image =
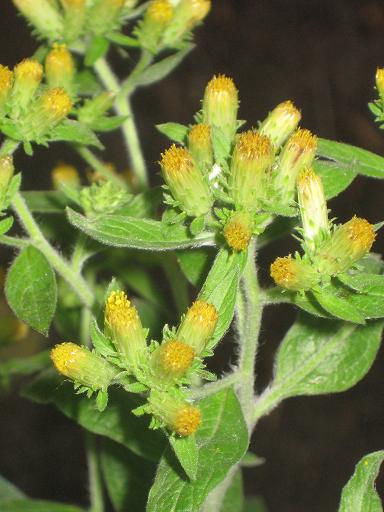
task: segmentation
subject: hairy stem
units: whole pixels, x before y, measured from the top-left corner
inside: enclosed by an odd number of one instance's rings
[[[122,126],[122,131],[133,169],[132,170],[138,180],[140,188],[146,188],[148,185],[148,180],[146,166],[138,134],[130,101],[130,94],[123,96],[119,95],[121,87],[119,82],[109,66],[105,59],[99,59],[95,65],[95,69],[101,81],[106,88],[116,94],[115,109],[118,114],[127,117]]]

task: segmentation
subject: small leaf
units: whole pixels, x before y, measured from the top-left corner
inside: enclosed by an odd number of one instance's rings
[[[195,481],[191,481],[186,478],[171,448],[166,451],[161,460],[153,486],[150,492],[147,507],[147,512],[198,512],[204,500],[211,490],[223,480],[232,466],[242,458],[248,446],[248,432],[237,397],[230,387],[202,400],[199,404],[202,414],[202,423],[195,435],[198,452],[198,464]]]
[[[190,227],[190,231],[193,236],[197,236],[198,235],[204,230],[205,226],[205,217],[203,216],[199,216],[201,217],[197,217],[191,222]]]
[[[6,233],[10,230],[12,226],[14,221],[13,217],[8,217],[0,221],[0,236],[5,234]]]
[[[40,333],[47,335],[51,322],[55,312],[57,299],[57,291],[55,275],[49,263],[45,257],[39,250],[32,246],[28,246],[20,253],[14,261],[7,275],[5,287],[5,291],[8,303],[16,316]]]
[[[99,391],[97,395],[96,402],[97,411],[102,412],[106,409],[108,402],[108,392],[106,391]]]
[[[188,131],[188,126],[177,123],[171,122],[155,125],[158,131],[163,134],[171,140],[179,143],[183,143],[187,137]]]
[[[93,66],[99,58],[103,57],[107,52],[109,48],[110,44],[106,38],[102,36],[95,36],[91,41],[86,51],[85,60],[85,65],[89,67]]]
[[[117,44],[121,46],[130,47],[138,47],[140,46],[140,42],[138,40],[118,32],[112,32],[114,33],[109,33],[107,36],[110,41]]]
[[[170,437],[170,443],[176,455],[179,462],[190,480],[195,480],[197,475],[199,451],[196,443],[196,439],[195,435],[184,438],[174,437]]]
[[[94,131],[99,132],[107,132],[112,131],[120,127],[128,117],[124,116],[104,116],[94,121],[90,124],[90,128]]]
[[[335,317],[345,321],[360,324],[365,324],[364,318],[360,312],[346,299],[340,297],[325,290],[319,291],[312,291],[312,293],[323,309]]]
[[[343,489],[339,508],[339,512],[383,512],[381,500],[375,489],[375,481],[378,475],[382,463],[384,459],[384,449],[370,454],[363,457],[357,465],[353,475]]]
[[[180,226],[173,226],[164,237],[163,226],[161,222],[148,219],[140,219],[127,217],[116,215],[107,215],[92,219],[88,219],[80,214],[68,208],[67,210],[69,222],[92,238],[104,244],[116,247],[129,247],[137,249],[162,251],[207,245],[213,245],[214,241],[214,234],[208,232],[202,233],[197,237],[192,237],[189,233],[188,227]]]
[[[105,357],[117,354],[112,343],[100,330],[95,319],[93,319],[92,323],[91,321],[90,335],[93,345],[99,354]]]
[[[359,273],[354,275],[344,274],[338,276],[338,278],[342,283],[355,290],[359,292],[369,294],[371,295],[384,296],[384,275],[368,274],[363,273]]]
[[[95,134],[85,125],[77,121],[71,120],[66,119],[56,127],[52,131],[49,136],[49,141],[64,141],[86,146],[87,145],[94,146],[102,150],[103,146]]]
[[[353,167],[341,165],[334,162],[319,160],[315,160],[313,167],[316,173],[321,177],[326,198],[330,199],[338,195],[350,185],[357,175],[357,171]]]

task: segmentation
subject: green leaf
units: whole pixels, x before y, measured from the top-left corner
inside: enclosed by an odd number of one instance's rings
[[[360,312],[345,298],[339,296],[325,290],[319,291],[311,291],[320,305],[323,309],[335,317],[345,321],[360,324],[365,324],[364,318]]]
[[[66,119],[51,131],[49,138],[50,141],[64,141],[86,146],[87,145],[93,146],[103,150],[103,146],[95,134],[85,125],[77,121],[71,120]]]
[[[25,497],[24,493],[20,490],[12,483],[5,479],[4,477],[0,476],[0,503],[3,501],[11,499],[21,499]]]
[[[90,332],[90,336],[94,347],[99,354],[105,357],[117,354],[112,343],[100,330],[95,319],[91,323]]]
[[[90,124],[90,128],[94,131],[99,132],[107,132],[112,131],[120,127],[128,117],[124,116],[104,116],[94,121]]]
[[[198,249],[190,249],[177,251],[177,259],[182,271],[190,283],[199,288],[201,288],[215,257],[215,250],[211,248],[200,248]]]
[[[118,32],[115,32],[107,34],[108,39],[112,42],[121,46],[132,47],[138,47],[140,46],[140,42],[138,40]]]
[[[32,212],[37,213],[44,213],[51,214],[64,213],[65,208],[69,205],[69,201],[65,194],[61,192],[57,191],[26,191],[21,193],[26,202],[28,207]]]
[[[163,195],[160,187],[156,188],[152,188],[149,190],[139,194],[133,196],[132,200],[126,205],[121,208],[117,211],[117,214],[131,217],[140,218],[145,218],[152,217],[158,207],[161,203]]]
[[[85,512],[84,510],[74,506],[51,502],[51,501],[36,500],[22,499],[17,499],[15,500],[8,500],[4,502],[0,502],[0,508],[1,512]]]
[[[219,315],[219,319],[213,336],[207,346],[208,349],[213,348],[224,335],[232,322],[239,283],[244,266],[245,266],[247,253],[231,253],[225,249],[221,249],[218,254],[203,286],[199,295],[199,299],[209,302],[215,306]]]
[[[106,439],[103,439],[100,452],[102,472],[108,493],[113,505],[115,512],[138,511],[144,511],[150,487],[154,478],[155,470],[155,465],[151,462],[137,456],[120,445]]]
[[[220,512],[243,512],[244,501],[243,486],[242,471],[238,470],[236,473],[230,486],[226,493]]]
[[[384,296],[384,275],[368,274],[363,273],[359,273],[354,275],[344,274],[338,276],[338,278],[342,283],[351,288],[359,292],[369,294],[371,295]]]
[[[57,288],[55,275],[49,263],[45,257],[39,250],[32,246],[24,248],[14,261],[7,275],[5,286],[5,292],[8,303],[16,316],[42,334],[47,335],[53,317],[55,312],[57,299]]]
[[[200,234],[204,230],[205,226],[205,220],[204,216],[199,216],[201,217],[196,217],[191,223],[189,227],[191,232],[193,236],[196,236]]]
[[[198,467],[198,462],[199,452],[197,444],[195,435],[184,438],[174,437],[170,437],[170,443],[176,455],[179,462],[186,474],[190,480],[195,480],[196,478]]]
[[[367,176],[377,178],[384,178],[384,158],[366,150],[354,146],[325,139],[319,139],[317,154],[322,157],[332,160],[350,168],[354,172]]]
[[[163,134],[171,140],[179,143],[183,143],[187,137],[188,131],[188,126],[183,125],[179,123],[170,122],[156,125],[158,131]]]
[[[12,226],[14,221],[13,217],[8,217],[0,221],[0,236],[5,234],[6,233],[10,230]]]
[[[139,75],[135,81],[135,86],[147,86],[152,84],[163,79],[175,69],[194,48],[194,44],[188,44],[185,48],[170,56],[165,58],[158,62],[148,67],[144,72]]]
[[[338,195],[350,185],[357,175],[357,171],[351,166],[338,165],[337,163],[323,160],[315,160],[313,167],[316,173],[321,177],[326,198],[330,199]]]
[[[373,363],[380,345],[383,325],[381,321],[371,322],[365,326],[359,326],[322,319],[315,319],[307,315],[300,315],[298,319],[288,332],[281,345],[277,354],[272,392],[285,397],[301,395],[311,395],[338,392],[348,389],[361,380],[369,370]]]
[[[102,36],[95,36],[91,41],[86,51],[85,60],[85,65],[89,67],[93,66],[99,58],[103,57],[107,52],[109,48],[110,44],[106,38]]]
[[[378,475],[382,463],[384,459],[384,449],[370,454],[363,457],[357,465],[353,475],[343,489],[339,508],[339,512],[383,512],[381,500],[375,489],[375,481]]]
[[[232,466],[242,458],[247,449],[248,443],[248,434],[246,425],[242,414],[241,407],[232,389],[228,388],[202,400],[199,405],[202,413],[202,423],[196,434],[196,442],[198,449],[198,466],[195,480],[191,481],[186,478],[171,448],[166,451],[160,462],[154,484],[150,492],[147,508],[147,512],[198,512],[204,500],[211,490],[223,480]]]
[[[162,222],[146,219],[140,219],[115,215],[110,215],[89,219],[71,209],[67,209],[68,216],[70,223],[85,233],[92,238],[104,244],[119,247],[128,247],[137,249],[162,251],[207,245],[213,245],[214,241],[214,237],[213,233],[205,232],[196,237],[191,236],[187,227],[181,226],[173,226],[167,231],[167,235],[165,236]]]
[[[12,377],[15,376],[22,376],[31,375],[40,371],[47,367],[50,363],[49,351],[43,351],[33,356],[22,358],[16,358],[10,359],[4,362],[0,363],[0,385],[4,386],[8,386]]]
[[[107,409],[103,412],[98,412],[93,399],[89,399],[82,395],[75,395],[73,385],[52,372],[44,372],[31,383],[24,387],[22,392],[23,396],[39,403],[45,404],[52,403],[64,414],[78,423],[84,428],[92,432],[109,438],[127,447],[134,453],[147,459],[157,461],[163,452],[165,444],[165,438],[160,431],[149,431],[145,417],[138,418],[129,412],[143,403],[137,396],[129,394],[122,390],[111,388],[109,392],[109,403]]]

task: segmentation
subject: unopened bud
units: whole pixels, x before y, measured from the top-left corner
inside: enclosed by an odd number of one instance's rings
[[[141,363],[142,355],[146,348],[146,336],[140,318],[136,309],[128,299],[126,294],[121,291],[113,291],[106,301],[104,317],[105,321],[105,331],[111,338],[117,350],[134,369]]]
[[[240,135],[236,143],[232,159],[229,179],[228,182],[230,194],[234,201],[237,208],[250,209],[257,210],[260,206],[260,201],[266,197],[271,175],[271,171],[274,160],[274,152],[273,147],[268,137],[257,132],[250,130]]]
[[[76,382],[94,390],[106,390],[111,383],[117,372],[115,368],[100,357],[94,353],[83,347],[70,342],[57,344],[51,351],[51,358],[54,365],[58,372]]]
[[[251,215],[245,212],[239,212],[232,215],[228,220],[225,225],[224,230],[224,236],[226,240],[229,247],[236,251],[242,251],[247,249],[252,236],[253,228],[253,224]]]
[[[184,148],[173,145],[162,154],[160,164],[163,176],[174,198],[180,203],[180,207],[190,216],[198,217],[208,212],[213,204],[213,200],[209,186],[203,174],[196,164],[188,150]]]
[[[86,0],[60,0],[64,10],[64,37],[67,42],[71,42],[77,39],[81,34],[83,30],[85,22],[86,10]]]
[[[155,373],[159,378],[161,382],[170,382],[185,375],[188,370],[191,366],[195,357],[195,353],[192,347],[181,341],[175,339],[164,342],[152,355],[152,366]]]
[[[201,413],[199,409],[178,397],[176,397],[164,392],[152,391],[148,400],[150,407],[151,413],[172,431],[182,437],[186,437],[192,435],[199,427],[201,423]]]
[[[11,180],[14,173],[14,168],[13,159],[10,155],[5,157],[0,157],[0,198],[6,193],[9,184]]]
[[[221,130],[227,140],[232,141],[237,129],[237,116],[239,104],[238,96],[238,92],[232,79],[223,75],[219,75],[212,78],[206,87],[203,102],[203,122]]]
[[[199,168],[209,171],[213,164],[213,152],[210,126],[206,124],[198,124],[192,127],[188,135],[188,148]]]
[[[119,19],[122,9],[124,6],[124,0],[99,0],[98,2],[94,2],[88,13],[88,23],[91,31],[97,34],[104,34],[110,30],[119,23]]]
[[[45,67],[47,82],[50,87],[63,87],[67,92],[71,93],[73,89],[73,83],[75,72],[75,67],[72,55],[65,45],[61,44],[55,44],[52,50],[48,54],[45,61]]]
[[[214,332],[218,321],[218,313],[214,305],[201,300],[196,300],[188,310],[177,332],[177,339],[179,339],[192,347],[196,354],[199,355],[203,352]]]
[[[166,46],[172,46],[182,42],[184,36],[206,17],[211,7],[211,0],[181,0],[177,2],[173,1],[175,8],[172,23],[168,26],[164,36],[164,41]]]
[[[146,48],[154,53],[158,52],[162,45],[162,37],[166,28],[172,20],[174,11],[172,4],[169,0],[152,0],[147,9],[137,32],[140,40],[143,47]]]
[[[276,284],[283,288],[294,291],[304,291],[313,288],[319,281],[319,275],[313,267],[301,260],[295,259],[289,256],[290,257],[278,258],[271,264],[270,273]]]
[[[23,111],[28,108],[36,93],[42,80],[43,74],[43,66],[35,59],[25,59],[15,66],[14,73],[15,79],[12,94],[14,109],[18,111]]]
[[[0,65],[0,114],[4,114],[4,109],[10,95],[12,89],[14,76],[12,71],[6,66]]]
[[[79,174],[77,170],[74,166],[67,164],[59,164],[52,170],[51,175],[53,186],[55,190],[60,190],[61,185],[68,185],[74,187],[80,187],[80,183],[81,185]]]
[[[314,159],[317,147],[317,137],[312,134],[309,130],[303,129],[298,129],[289,139],[283,149],[280,156],[278,173],[275,179],[275,186],[285,203],[289,203],[294,200],[296,188],[297,178],[301,170],[305,168],[310,167]]]
[[[283,144],[286,140],[297,127],[301,118],[301,114],[291,101],[285,101],[277,106],[268,116],[260,126],[259,131],[270,138],[276,149]]]
[[[61,15],[55,5],[55,3],[49,0],[13,0],[14,4],[33,26],[44,36],[51,40],[55,40],[60,39],[63,33],[63,20]]]
[[[352,219],[336,228],[331,237],[319,252],[319,266],[321,270],[332,275],[344,272],[350,268],[369,252],[376,237],[374,227],[365,219],[354,216]]]
[[[304,169],[299,174],[297,182],[298,199],[303,230],[303,236],[306,248],[310,253],[314,253],[317,248],[325,240],[329,238],[330,232],[326,201],[323,188],[322,182],[320,177],[316,175],[312,169]]]
[[[384,99],[384,68],[377,68],[376,75],[376,86],[379,96],[383,101]]]

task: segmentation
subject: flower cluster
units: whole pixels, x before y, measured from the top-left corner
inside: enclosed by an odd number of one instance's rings
[[[97,391],[97,403],[100,409],[105,408],[107,401],[107,390],[109,386],[115,384],[123,386],[127,391],[143,393],[147,399],[145,404],[133,412],[138,415],[147,413],[152,415],[151,427],[155,428],[164,427],[181,436],[187,436],[195,432],[200,423],[200,410],[189,401],[186,386],[190,384],[192,375],[210,376],[204,369],[203,358],[210,354],[206,347],[215,330],[218,319],[216,308],[211,304],[201,300],[195,301],[182,318],[178,328],[171,329],[165,326],[162,342],[152,341],[147,344],[148,330],[143,327],[137,310],[123,291],[113,291],[107,298],[104,315],[104,333],[96,330],[93,337],[95,351],[70,343],[62,343],[53,348],[51,354],[52,360],[58,372],[74,381],[76,388],[81,392],[85,392],[90,396]]]

